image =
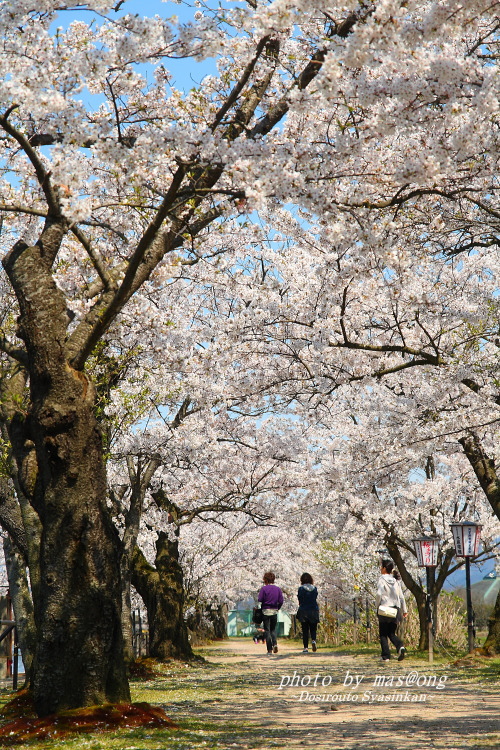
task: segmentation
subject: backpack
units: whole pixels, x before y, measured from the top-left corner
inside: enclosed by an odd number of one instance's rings
[[[253,613],[252,620],[254,624],[259,625],[263,622],[263,613],[261,608],[259,607],[254,607],[253,609]]]

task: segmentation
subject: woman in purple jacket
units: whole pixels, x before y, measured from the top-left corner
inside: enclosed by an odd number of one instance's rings
[[[263,578],[264,585],[260,590],[258,596],[258,602],[261,603],[261,607],[263,614],[263,623],[266,637],[267,653],[269,655],[278,652],[278,649],[276,636],[277,614],[283,603],[283,595],[281,589],[274,584],[275,576],[274,572],[266,572]]]

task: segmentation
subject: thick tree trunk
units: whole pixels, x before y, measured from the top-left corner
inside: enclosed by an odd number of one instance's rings
[[[12,420],[9,431],[20,478],[28,457],[36,456],[36,465],[31,468],[24,487],[41,521],[39,588],[34,600],[38,644],[33,665],[32,685],[36,710],[42,716],[62,709],[129,699],[121,633],[120,542],[106,507],[106,479],[100,430],[94,415],[94,389],[85,374],[72,368],[68,360],[66,341],[68,319],[65,302],[51,275],[50,260],[62,232],[48,220],[39,244],[30,247],[18,242],[3,262],[18,299],[20,312],[18,336],[25,341],[28,355],[31,404],[28,414]]]
[[[419,626],[420,630],[418,650],[421,651],[427,650],[429,645],[427,613],[425,594],[423,596],[416,598],[416,601],[419,619]]]
[[[40,716],[62,709],[130,699],[123,657],[123,645],[121,627],[121,600],[119,567],[120,543],[105,506],[106,484],[100,437],[91,409],[80,403],[71,404],[44,398],[35,429],[35,444],[45,451],[39,458],[43,484],[42,531],[40,562],[41,581],[39,602],[35,602],[38,633],[38,647],[34,666],[33,685],[35,703]],[[81,392],[73,398],[76,402],[83,397]]]
[[[488,622],[489,626],[489,630],[487,638],[484,645],[484,650],[487,654],[492,656],[500,654],[500,592],[499,590],[493,612]]]
[[[485,452],[478,436],[474,433],[459,440],[466,456],[496,516],[500,521],[500,479],[497,473],[494,460],[489,457]],[[489,619],[489,630],[484,649],[489,653],[500,653],[500,592],[492,615]]]
[[[132,583],[142,597],[147,609],[149,629],[149,647],[151,656],[161,660],[172,658],[179,659],[192,659],[194,655],[189,641],[187,626],[184,619],[184,600],[183,573],[178,558],[178,542],[169,540],[167,534],[160,531],[156,546],[156,569],[149,565],[137,547],[133,558]]]
[[[25,682],[27,686],[30,681],[36,644],[36,632],[33,607],[24,560],[9,538],[5,537],[3,541],[3,546],[10,592],[17,629],[20,648],[25,669]]]
[[[130,581],[124,581],[122,578],[122,601],[121,624],[123,640],[123,650],[125,663],[129,664],[134,660],[133,645],[132,618],[130,587]]]
[[[227,605],[223,604],[219,604],[217,605],[207,607],[206,613],[212,625],[214,637],[218,639],[227,639]]]
[[[124,651],[125,661],[129,664],[134,658],[132,637],[133,639],[131,616],[131,599],[130,592],[132,560],[140,527],[140,523],[146,491],[154,474],[160,463],[157,459],[151,459],[143,467],[140,458],[135,466],[133,458],[129,456],[127,461],[130,483],[132,490],[130,498],[130,503],[125,522],[125,530],[122,542],[122,551],[120,563],[121,579],[122,623],[122,630],[124,642]]]

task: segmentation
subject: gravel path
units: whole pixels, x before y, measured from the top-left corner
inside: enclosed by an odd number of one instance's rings
[[[203,650],[203,655],[213,666],[195,676],[202,699],[195,705],[178,707],[177,716],[194,709],[204,719],[233,728],[219,735],[220,746],[230,748],[314,748],[318,750],[365,748],[380,750],[422,750],[429,748],[452,750],[500,748],[500,703],[497,684],[490,679],[481,680],[475,669],[457,665],[432,665],[408,658],[401,662],[382,663],[372,655],[342,655],[323,649],[304,656],[296,645],[281,640],[278,654],[268,657],[262,644],[256,645],[248,638],[217,643]]]

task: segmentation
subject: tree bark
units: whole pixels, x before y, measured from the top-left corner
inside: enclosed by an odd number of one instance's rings
[[[122,605],[121,618],[121,623],[123,642],[123,651],[125,663],[128,665],[134,660],[133,643],[132,618],[131,596],[130,589],[130,577],[127,578],[122,575],[121,580]]]
[[[493,656],[500,654],[500,592],[499,590],[493,612],[488,621],[489,628],[487,637],[483,647],[486,654]]]
[[[25,684],[29,686],[32,670],[32,666],[36,645],[36,633],[33,604],[29,588],[25,562],[22,556],[8,537],[4,537],[3,546],[10,592],[23,662],[25,669]]]
[[[208,618],[211,622],[214,636],[217,639],[227,639],[227,605],[223,604],[218,604],[215,606],[209,606],[206,611]]]
[[[20,309],[18,336],[24,340],[28,354],[31,404],[28,413],[10,422],[9,433],[20,477],[26,462],[26,455],[37,458],[23,489],[31,494],[31,502],[40,519],[39,589],[34,599],[37,645],[33,666],[32,685],[36,709],[41,717],[62,709],[130,699],[123,654],[119,557],[121,544],[106,507],[106,478],[100,430],[94,415],[94,389],[84,372],[73,369],[68,362],[66,347],[67,314],[64,297],[52,278],[48,261],[57,243],[57,231],[50,224],[35,247],[18,242],[2,262],[16,293]]]
[[[497,473],[494,461],[485,452],[477,435],[473,433],[460,439],[459,442],[462,446],[465,454],[496,516],[500,521],[500,480]],[[492,654],[500,654],[500,592],[499,594],[492,615],[489,619],[489,630],[484,646],[485,653]]]
[[[494,460],[489,457],[484,450],[477,434],[474,433],[462,438],[458,441],[462,446],[465,454],[469,462],[475,473],[480,485],[490,504],[496,516],[500,521],[500,480],[497,473]]]
[[[138,535],[146,491],[153,476],[160,463],[157,459],[151,459],[142,467],[140,458],[135,467],[133,459],[130,455],[127,460],[130,485],[132,489],[129,507],[125,521],[125,530],[122,541],[122,552],[120,561],[121,579],[122,613],[122,630],[124,642],[124,652],[125,660],[128,664],[134,660],[132,637],[131,608],[131,599],[130,592],[132,560]]]
[[[184,619],[184,599],[183,574],[178,557],[178,540],[171,541],[165,532],[160,532],[156,545],[156,569],[145,560],[141,551],[136,547],[133,559],[132,574],[132,583],[141,596],[146,606],[148,616],[150,656],[162,660],[171,658],[184,660],[195,658],[189,640],[187,626]]]
[[[119,565],[120,545],[118,535],[109,518],[105,504],[106,482],[100,437],[91,409],[84,401],[83,387],[71,389],[68,381],[67,386],[73,397],[69,403],[57,398],[44,398],[35,429],[35,442],[39,448],[39,465],[42,469],[43,501],[40,508],[43,525],[40,558],[40,600],[36,604],[36,616],[39,635],[33,682],[35,705],[40,716],[62,709],[130,699],[123,657],[123,645],[121,627],[121,601]]]

